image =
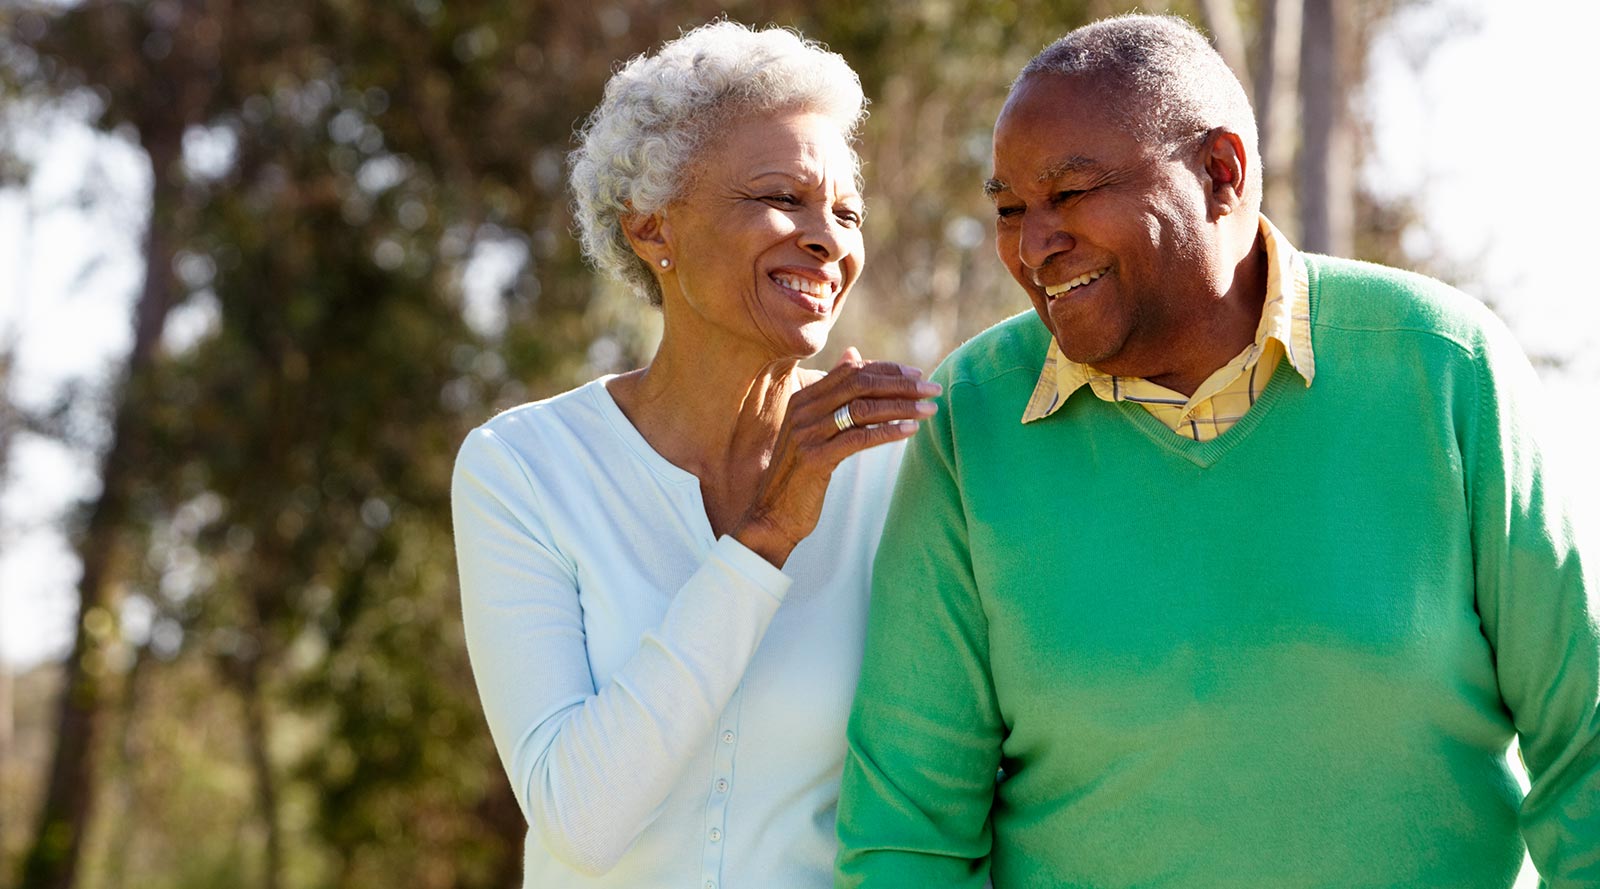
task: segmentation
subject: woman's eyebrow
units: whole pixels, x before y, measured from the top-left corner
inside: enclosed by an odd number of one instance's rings
[[[755,173],[750,176],[750,182],[765,178],[777,176],[808,186],[816,185],[820,181],[818,177],[809,171],[797,172],[793,170],[773,169]]]

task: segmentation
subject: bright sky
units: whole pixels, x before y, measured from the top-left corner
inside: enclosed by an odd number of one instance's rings
[[[1362,174],[1367,186],[1390,193],[1419,195],[1427,227],[1414,244],[1481,269],[1478,295],[1487,296],[1532,353],[1566,363],[1541,369],[1552,394],[1564,404],[1586,407],[1600,402],[1600,287],[1577,260],[1588,255],[1589,216],[1600,203],[1600,178],[1592,174],[1596,130],[1587,96],[1600,81],[1589,37],[1600,32],[1600,5],[1576,0],[1439,0],[1402,16],[1395,31],[1405,39],[1381,41],[1375,48],[1368,101],[1375,113],[1377,158]],[[102,381],[130,345],[129,311],[140,280],[138,241],[148,175],[138,151],[69,120],[13,132],[23,153],[37,165],[31,192],[0,191],[0,342],[18,341],[20,370],[12,394],[30,406],[45,403],[69,380]],[[69,642],[78,567],[54,522],[65,508],[95,489],[93,466],[84,456],[26,436],[17,439],[9,474],[0,488],[0,658],[22,667],[62,654]],[[1561,435],[1589,503],[1600,503],[1600,461],[1578,460],[1593,431],[1584,410],[1572,409],[1562,419]],[[181,337],[204,325],[204,309],[181,312],[169,334]],[[1435,46],[1420,70],[1408,59],[1417,46]],[[1459,23],[1477,20],[1482,28],[1466,32]]]

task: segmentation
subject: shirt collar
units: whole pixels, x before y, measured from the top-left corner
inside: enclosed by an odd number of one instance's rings
[[[1300,374],[1309,388],[1315,375],[1315,363],[1311,340],[1309,309],[1309,273],[1304,257],[1263,214],[1259,222],[1267,254],[1267,285],[1254,345],[1258,353],[1270,338],[1282,343],[1287,362]],[[1021,420],[1027,423],[1053,414],[1076,391],[1096,379],[1114,379],[1088,365],[1072,361],[1063,354],[1052,336],[1041,372]]]

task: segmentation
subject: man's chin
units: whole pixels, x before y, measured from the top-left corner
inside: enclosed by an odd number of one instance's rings
[[[1052,335],[1058,348],[1067,359],[1075,363],[1097,367],[1115,357],[1117,350],[1108,348],[1104,342],[1085,342],[1081,337],[1065,336],[1058,330],[1051,328]]]
[[[1114,337],[1096,314],[1081,312],[1082,306],[1051,306],[1057,310],[1040,312],[1041,317],[1063,355],[1077,363],[1097,366],[1101,362],[1114,357],[1123,345],[1122,340]],[[1072,318],[1061,317],[1070,314]]]

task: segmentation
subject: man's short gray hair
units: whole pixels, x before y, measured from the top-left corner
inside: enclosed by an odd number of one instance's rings
[[[1241,82],[1206,37],[1189,23],[1179,17],[1130,14],[1101,20],[1074,30],[1045,48],[1024,67],[1015,84],[1040,73],[1091,77],[1119,119],[1126,120],[1138,139],[1171,143],[1223,125],[1241,135],[1252,158],[1257,158],[1257,130],[1253,112]],[[1248,178],[1259,185],[1260,168],[1257,162]]]
[[[729,114],[756,114],[792,110],[814,111],[835,119],[847,141],[852,141],[866,110],[860,80],[842,57],[792,31],[776,27],[755,30],[731,21],[717,21],[697,28],[664,45],[656,54],[635,56],[609,79],[601,102],[579,131],[579,145],[570,158],[570,183],[583,253],[598,269],[625,282],[655,305],[661,305],[660,288],[648,265],[633,252],[622,230],[622,218],[630,212],[653,213],[680,197],[694,173],[696,157],[718,131],[727,128]]]

